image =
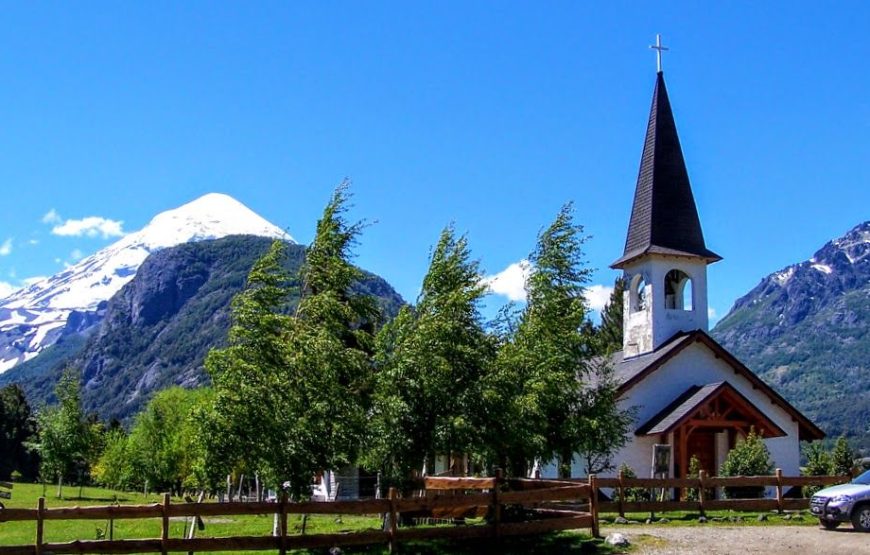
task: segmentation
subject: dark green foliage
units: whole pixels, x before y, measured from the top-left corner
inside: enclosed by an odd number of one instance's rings
[[[606,356],[623,349],[623,296],[625,289],[625,280],[619,276],[614,282],[614,287],[608,303],[601,312],[601,322],[596,331],[596,345],[599,353]]]
[[[802,475],[811,476],[823,476],[830,475],[832,467],[830,454],[824,448],[823,443],[819,441],[804,443],[803,455],[806,460],[806,464],[802,470]],[[810,497],[822,487],[820,486],[805,486],[802,488],[804,497]]]
[[[0,389],[0,480],[8,480],[16,470],[22,479],[35,480],[38,461],[33,453],[25,445],[35,440],[36,426],[22,389],[16,385],[10,385]]]
[[[722,476],[746,476],[769,475],[773,474],[774,468],[769,452],[762,438],[752,429],[744,440],[739,440],[734,448],[728,452],[726,459],[721,466],[719,473]],[[726,498],[752,498],[761,497],[764,491],[764,486],[750,486],[746,487],[724,487]]]
[[[592,465],[608,469],[610,454],[624,444],[628,420],[616,407],[615,388],[605,366],[591,363],[597,353],[584,295],[591,271],[585,266],[582,227],[573,223],[573,209],[571,204],[564,206],[553,223],[539,234],[537,246],[529,258],[533,266],[526,286],[527,304],[512,334],[506,338],[499,352],[495,371],[487,380],[483,401],[500,410],[500,421],[491,422],[487,439],[496,459],[514,474],[524,474],[528,464],[535,459],[560,461],[560,475],[568,475],[573,454],[580,451]]]
[[[847,475],[851,476],[853,472],[857,458],[857,454],[852,448],[845,436],[841,435],[836,441],[833,449],[831,453],[831,473],[834,475]]]
[[[347,200],[345,183],[337,189],[317,226],[317,233],[300,272],[301,294],[293,317],[285,313],[293,283],[282,265],[287,246],[277,240],[251,270],[245,290],[233,300],[233,323],[227,348],[213,350],[205,362],[214,384],[215,396],[198,416],[204,421],[197,444],[205,451],[200,470],[203,481],[212,485],[230,470],[258,471],[268,484],[277,485],[289,480],[289,490],[295,497],[309,496],[312,477],[320,470],[339,467],[356,460],[365,427],[371,381],[372,330],[380,321],[374,300],[354,293],[352,286],[363,274],[349,262],[350,251],[361,225],[347,223],[344,217]]]
[[[478,452],[481,415],[480,381],[495,352],[494,342],[484,333],[479,304],[484,291],[477,262],[472,261],[466,237],[456,237],[452,227],[447,227],[434,248],[415,311],[404,307],[396,319],[382,329],[378,337],[376,361],[377,372],[371,435],[366,457],[367,464],[384,472],[387,477],[396,480],[407,478],[412,469],[422,470],[425,459],[437,454]]]

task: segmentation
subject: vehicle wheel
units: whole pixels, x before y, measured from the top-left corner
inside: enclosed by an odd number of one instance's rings
[[[852,515],[852,521],[854,529],[863,532],[870,532],[870,504],[864,504],[856,507]]]
[[[819,518],[820,526],[827,530],[833,530],[837,528],[842,522]]]

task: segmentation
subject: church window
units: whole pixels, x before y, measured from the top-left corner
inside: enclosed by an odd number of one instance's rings
[[[693,310],[693,288],[691,279],[686,273],[675,269],[670,271],[666,274],[664,286],[665,298],[665,306],[668,309],[683,310]]]
[[[630,306],[631,312],[636,312],[645,310],[647,306],[646,289],[646,282],[642,274],[638,274],[632,278],[630,292]]]

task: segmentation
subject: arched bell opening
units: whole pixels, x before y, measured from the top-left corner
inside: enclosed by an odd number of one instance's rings
[[[686,273],[679,270],[673,269],[668,272],[665,277],[664,289],[665,295],[665,308],[675,310],[684,310],[689,311],[693,310],[693,287],[692,280]]]

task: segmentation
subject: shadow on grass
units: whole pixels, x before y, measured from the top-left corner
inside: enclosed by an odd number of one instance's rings
[[[485,554],[520,555],[535,554],[572,555],[607,555],[615,553],[600,540],[596,540],[577,534],[564,533],[536,536],[502,538],[498,540],[493,539],[469,540],[459,542],[439,541],[425,541],[407,542],[400,544],[398,552],[419,555],[462,555]],[[341,553],[349,555],[354,554],[374,554],[387,553],[386,546],[375,546],[342,548]],[[329,554],[328,550],[309,550],[296,552],[300,554]]]

